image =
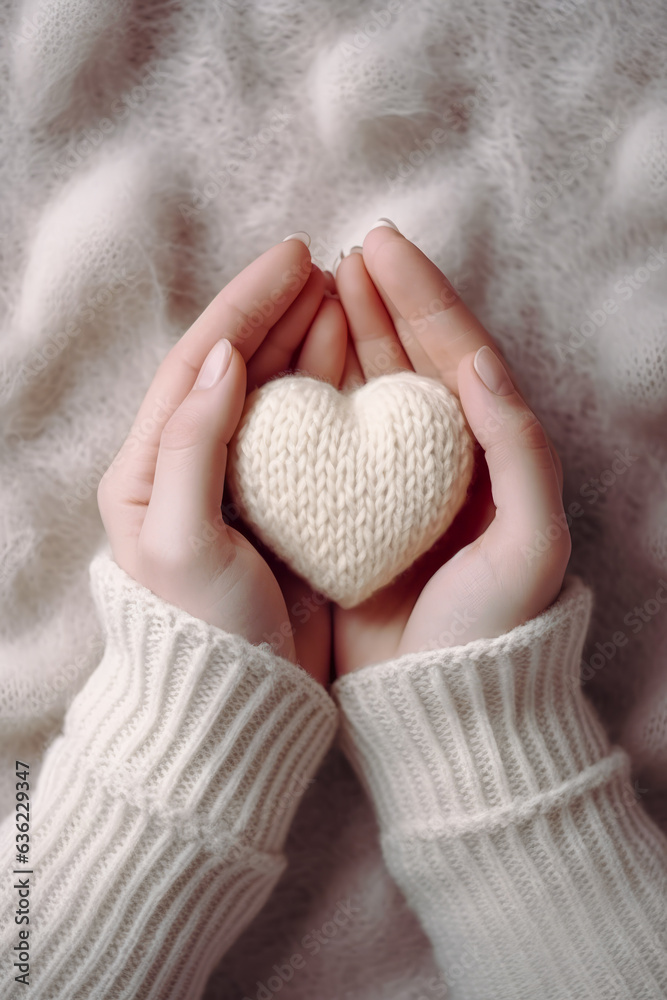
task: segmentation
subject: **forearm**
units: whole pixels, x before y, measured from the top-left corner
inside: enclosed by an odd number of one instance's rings
[[[350,675],[333,689],[342,709],[343,738],[349,754],[377,808],[386,862],[429,935],[454,998],[663,997],[667,982],[665,939],[667,868],[665,841],[631,795],[626,754],[612,749],[579,684],[579,662],[590,611],[590,593],[571,579],[557,604],[540,617],[495,640],[480,640],[461,647],[410,656]]]
[[[300,796],[333,738],[337,714],[329,697],[305,672],[265,649],[206,625],[151,595],[106,558],[93,566],[94,594],[107,616],[108,639],[104,658],[68,710],[63,731],[47,752],[32,803],[31,864],[35,872],[30,915],[31,984],[39,996],[133,997],[199,997],[212,968],[264,902],[283,869],[282,845]],[[5,956],[20,939],[8,906],[3,916],[2,948]],[[5,959],[2,972],[3,996],[21,995]]]

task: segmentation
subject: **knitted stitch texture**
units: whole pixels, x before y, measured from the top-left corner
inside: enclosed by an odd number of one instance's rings
[[[667,827],[667,571],[667,250],[667,10],[663,1],[556,0],[260,0],[164,2],[6,0],[0,6],[4,101],[0,102],[0,248],[0,788],[3,817],[14,810],[14,759],[29,760],[36,776],[73,700],[99,665],[105,640],[89,589],[88,564],[104,539],[94,493],[100,478],[118,451],[161,359],[222,286],[268,246],[300,228],[310,231],[315,262],[329,268],[339,250],[360,242],[378,216],[388,216],[440,266],[499,344],[562,458],[573,545],[572,569],[593,586],[595,601],[583,651],[585,689],[614,741],[628,750],[634,769],[626,797]],[[285,848],[290,870],[211,978],[207,1000],[255,999],[275,964],[299,950],[309,961],[277,994],[281,1000],[440,1000],[446,976],[434,963],[431,944],[383,863],[373,810],[344,756],[334,747],[303,796]],[[472,958],[464,950],[446,968],[454,990],[463,990]],[[326,937],[339,898],[355,907],[350,924]],[[306,951],[300,940],[314,930],[325,942]],[[500,921],[500,903],[488,915]]]
[[[358,671],[336,682],[333,692],[341,710],[342,743],[369,798],[348,778],[336,747],[317,772],[336,725],[335,703],[304,671],[269,651],[193,618],[135,583],[104,553],[90,566],[94,597],[109,635],[104,657],[67,712],[63,732],[51,744],[32,795],[31,994],[42,1000],[272,1000],[276,993],[290,997],[448,997],[452,1000],[663,1000],[667,986],[667,843],[638,803],[628,782],[628,754],[612,747],[579,686],[578,663],[590,612],[591,592],[576,578],[567,578],[560,600],[536,619],[497,639],[409,655]],[[17,938],[10,892],[0,907],[0,992],[4,1000],[19,1000],[26,987],[13,983],[12,950]],[[376,811],[383,854],[413,913],[372,859],[378,843],[370,803]],[[358,949],[369,937],[385,961],[363,980]],[[0,827],[2,851],[15,834],[12,815]],[[386,952],[385,936],[401,929],[396,954]],[[285,869],[283,843],[290,823],[289,868]],[[345,798],[331,802],[330,789],[343,787]],[[431,943],[437,967],[422,946]]]
[[[164,602],[127,575],[103,552],[91,564],[93,595],[109,635],[104,657],[68,710],[62,732],[50,747],[32,803],[31,851],[37,873],[31,893],[30,993],[44,1000],[191,1000],[202,992],[215,963],[261,907],[286,865],[281,848],[301,795],[333,739],[337,713],[329,696],[305,671],[269,651],[207,624]],[[21,997],[26,986],[14,983],[8,949],[18,941],[11,896],[4,891],[0,911],[0,996],[5,1000]],[[0,828],[3,853],[15,829],[12,816]]]
[[[232,498],[260,539],[312,585],[344,608],[358,604],[410,566],[448,528],[465,499],[473,468],[472,440],[456,397],[439,382],[406,371],[377,378],[347,394],[320,380],[298,376],[275,379],[249,395],[241,422],[229,448],[228,480]]]
[[[347,675],[332,688],[342,711],[342,742],[377,810],[386,863],[425,927],[454,998],[470,1000],[529,1000],[664,998],[667,994],[667,843],[641,810],[628,783],[629,760],[622,748],[613,748],[581,690],[578,665],[592,596],[577,578],[567,577],[560,598],[548,611],[498,639],[473,641],[465,646],[413,654]]]
[[[665,299],[667,199],[667,12],[663,0],[610,5],[603,0],[470,0],[466,4],[361,0],[259,0],[218,3],[5,1],[0,10],[6,100],[0,108],[0,131],[8,154],[0,161],[0,322],[0,719],[0,791],[8,809],[15,753],[38,760],[73,697],[99,661],[100,631],[87,584],[87,567],[103,536],[95,501],[96,486],[124,439],[161,358],[222,286],[259,253],[297,228],[310,231],[315,262],[329,268],[339,249],[359,242],[378,216],[390,216],[444,271],[497,341],[561,456],[574,545],[572,568],[593,585],[598,598],[585,656],[587,686],[610,731],[631,753],[643,802],[667,824],[667,613],[654,599],[667,573],[667,314]]]

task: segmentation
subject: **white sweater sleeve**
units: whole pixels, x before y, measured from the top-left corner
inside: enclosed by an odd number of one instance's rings
[[[108,636],[103,659],[69,707],[62,731],[46,752],[36,787],[31,791],[29,989],[14,981],[13,950],[19,940],[14,889],[0,903],[0,996],[7,1000],[28,995],[41,1000],[125,1000],[197,1000],[220,957],[260,909],[286,865],[281,849],[300,797],[332,741],[338,714],[332,699],[305,671],[262,647],[208,625],[165,602],[134,581],[104,553],[90,563],[93,594]],[[15,835],[13,815],[2,827],[2,854]]]
[[[341,708],[341,741],[376,808],[386,863],[431,940],[452,1000],[584,1000],[663,1000],[667,995],[667,843],[637,802],[628,779],[628,757],[620,748],[613,748],[579,684],[580,659],[592,605],[591,591],[576,577],[567,577],[559,599],[540,616],[493,640],[480,640],[458,647],[409,655],[363,669],[336,682],[332,691]]]

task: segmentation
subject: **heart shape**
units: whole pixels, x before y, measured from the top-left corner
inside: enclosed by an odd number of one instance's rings
[[[464,501],[473,469],[473,444],[456,397],[439,382],[409,371],[380,376],[349,392],[341,392],[328,383],[308,376],[294,375],[274,379],[249,394],[238,427],[229,447],[228,482],[233,500],[258,537],[311,586],[345,608],[354,607],[409,567],[449,526]]]

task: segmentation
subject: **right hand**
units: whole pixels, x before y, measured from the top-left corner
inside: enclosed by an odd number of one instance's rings
[[[476,471],[465,503],[443,536],[397,579],[352,609],[334,608],[335,667],[339,675],[406,654],[497,637],[542,612],[559,594],[572,547],[562,503],[562,468],[541,424],[512,383],[490,334],[465,305],[442,272],[417,247],[388,225],[373,228],[364,239],[363,251],[342,259],[335,278],[351,336],[343,384],[358,384],[391,370],[412,370],[438,380],[457,396],[476,442]],[[550,540],[546,551],[536,549],[536,540],[546,534]],[[495,390],[482,380],[478,370],[486,374]]]
[[[311,262],[306,245],[292,238],[265,252],[236,277],[221,292],[169,352],[156,373],[127,438],[99,485],[97,501],[115,561],[133,578],[166,601],[223,630],[241,635],[253,644],[269,642],[277,653],[299,664],[323,685],[329,680],[330,614],[328,604],[315,601],[307,585],[250,540],[250,532],[226,525],[221,514],[228,444],[241,416],[247,388],[252,388],[286,370],[300,370],[338,384],[342,375],[348,331],[339,301],[324,296],[326,278]]]

